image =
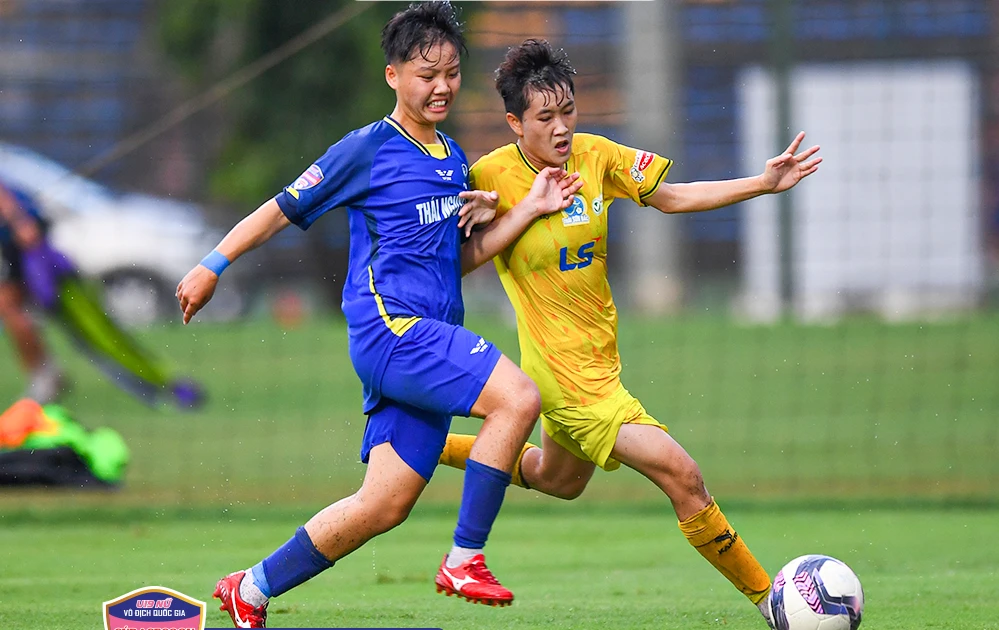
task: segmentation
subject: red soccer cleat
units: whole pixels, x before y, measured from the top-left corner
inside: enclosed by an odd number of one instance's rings
[[[514,598],[513,593],[501,585],[486,566],[483,554],[479,554],[455,568],[446,567],[447,554],[443,559],[435,580],[437,593],[444,593],[449,596],[454,595],[473,603],[480,603],[492,606],[507,606],[511,604]]]
[[[235,627],[240,628],[265,628],[267,603],[258,607],[254,607],[240,598],[239,593],[239,586],[245,574],[245,571],[238,571],[223,577],[217,584],[212,597],[222,600],[220,609],[229,613]]]

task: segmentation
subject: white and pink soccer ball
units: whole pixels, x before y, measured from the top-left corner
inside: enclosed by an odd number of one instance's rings
[[[863,590],[859,579],[847,565],[836,559],[822,555],[807,555],[796,558],[785,565],[776,575],[768,602],[772,620],[777,630],[855,630],[860,626],[864,602]]]

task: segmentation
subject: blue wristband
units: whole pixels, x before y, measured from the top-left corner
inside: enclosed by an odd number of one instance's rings
[[[222,272],[229,266],[230,260],[224,255],[217,250],[214,250],[203,258],[200,264],[213,272],[218,276],[221,276]]]

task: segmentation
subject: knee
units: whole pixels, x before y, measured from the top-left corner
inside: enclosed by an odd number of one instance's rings
[[[542,480],[538,485],[544,488],[545,493],[557,498],[565,500],[573,500],[581,496],[587,485],[590,478],[590,475],[576,475],[556,474]]]
[[[407,519],[415,503],[400,497],[386,496],[379,497],[363,497],[366,507],[366,518],[372,527],[378,534],[386,532],[398,526]]]
[[[558,486],[556,486],[556,491],[554,495],[558,498],[565,500],[573,500],[581,496],[587,484],[588,479],[581,478],[577,478],[562,480]]]
[[[692,496],[696,496],[704,498],[708,496],[702,474],[696,461],[688,456],[678,469],[675,476],[687,493]]]
[[[395,504],[390,504],[376,511],[375,522],[377,528],[381,533],[389,531],[399,525],[407,519],[412,507]]]
[[[513,387],[512,406],[517,418],[521,420],[526,428],[532,429],[540,414],[541,408],[541,398],[537,385],[526,374],[522,374]]]

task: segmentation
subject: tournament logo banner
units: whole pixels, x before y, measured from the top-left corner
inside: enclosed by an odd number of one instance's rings
[[[205,630],[206,604],[169,588],[152,586],[134,590],[113,600],[103,602],[104,630]]]

